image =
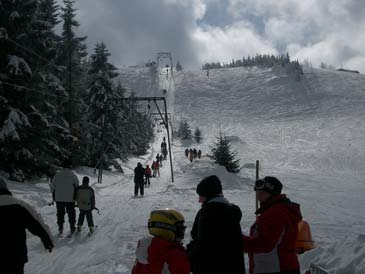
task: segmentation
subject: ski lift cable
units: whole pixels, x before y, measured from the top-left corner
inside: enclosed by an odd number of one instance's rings
[[[20,85],[9,83],[4,81],[0,81],[0,85],[3,84],[8,86],[12,86],[13,87],[22,89],[35,92],[46,96],[56,97],[67,98],[69,100],[75,101],[77,102],[81,102],[81,101],[76,99],[72,99],[69,97],[64,95],[60,95],[45,93],[38,90],[33,89]]]
[[[8,37],[3,38],[6,40],[7,40],[15,45],[32,54],[40,59],[44,61],[49,65],[52,66],[58,70],[61,68],[59,67],[54,64],[53,64],[48,60],[44,57],[40,55],[32,50],[22,45]]]

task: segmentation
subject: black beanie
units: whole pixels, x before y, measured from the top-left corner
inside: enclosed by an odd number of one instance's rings
[[[222,194],[222,187],[221,183],[219,179],[216,175],[210,175],[212,176],[205,177],[198,185],[196,191],[198,195],[205,197],[213,197],[218,196]]]
[[[255,186],[254,189],[255,191],[259,190],[267,192],[273,195],[277,195],[281,193],[282,189],[282,183],[275,177],[267,176],[262,179],[260,179],[255,182]]]

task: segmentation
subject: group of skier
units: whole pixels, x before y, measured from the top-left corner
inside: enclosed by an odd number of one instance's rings
[[[49,228],[43,221],[40,215],[32,206],[25,202],[12,196],[12,193],[8,190],[6,179],[0,176],[0,214],[5,221],[0,227],[0,248],[1,268],[5,273],[20,274],[24,274],[24,265],[28,261],[26,241],[26,230],[40,238],[46,250],[52,252],[54,245]],[[78,232],[81,232],[85,217],[86,217],[89,228],[89,235],[94,232],[94,225],[92,211],[95,207],[95,198],[94,191],[89,185],[89,177],[85,176],[83,178],[81,187],[75,173],[71,170],[72,164],[71,160],[66,160],[63,164],[63,169],[56,173],[51,182],[51,191],[53,200],[50,205],[56,203],[57,213],[57,220],[59,235],[63,234],[64,217],[67,212],[70,229],[70,236]],[[80,211],[76,228],[76,205]]]
[[[67,212],[70,228],[70,236],[76,232],[81,232],[84,220],[86,215],[86,217],[89,229],[89,233],[93,233],[94,227],[92,212],[95,208],[95,197],[94,190],[89,185],[89,177],[85,176],[83,177],[81,186],[79,186],[79,181],[77,175],[72,170],[72,161],[66,160],[63,164],[63,168],[60,172],[56,173],[51,182],[51,191],[53,200],[56,204],[57,212],[57,220],[59,235],[62,235],[64,230],[64,217]],[[76,205],[80,211],[76,228],[76,213],[75,209]]]
[[[187,157],[191,163],[194,159],[198,158],[199,160],[200,158],[202,153],[200,149],[198,150],[195,148],[189,148],[191,149],[186,148],[185,151],[185,157]]]
[[[134,194],[135,198],[139,193],[142,197],[144,194],[144,189],[145,187],[149,187],[151,182],[150,179],[152,177],[160,177],[160,169],[163,165],[163,160],[166,160],[167,156],[167,146],[166,141],[164,136],[161,145],[161,154],[157,152],[156,158],[152,163],[151,168],[148,164],[144,169],[141,163],[138,163],[135,169],[134,170]]]
[[[240,222],[242,213],[239,207],[229,202],[223,195],[221,182],[217,176],[213,175],[203,179],[197,186],[196,191],[199,196],[199,201],[202,205],[195,218],[191,232],[191,240],[185,248],[182,244],[186,228],[184,216],[175,209],[164,209],[151,211],[148,223],[148,230],[151,236],[139,240],[136,252],[136,260],[132,270],[132,274],[156,273],[185,274],[220,274],[224,273],[235,274],[245,274],[244,252],[249,253],[249,273],[272,274],[300,274],[300,268],[296,250],[296,241],[298,233],[298,224],[302,218],[299,205],[290,201],[282,192],[282,184],[277,178],[268,176],[255,182],[254,190],[257,198],[260,203],[260,208],[256,211],[257,217],[250,230],[250,235],[244,235],[241,230]]]

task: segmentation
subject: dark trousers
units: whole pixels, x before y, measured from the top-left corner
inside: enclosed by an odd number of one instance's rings
[[[57,212],[57,223],[59,227],[59,230],[63,231],[64,217],[66,212],[67,212],[69,224],[70,224],[70,228],[71,230],[75,228],[76,219],[75,204],[74,202],[56,202]]]
[[[151,186],[150,185],[150,176],[146,176],[145,179],[145,185]]]
[[[144,182],[140,183],[135,183],[134,191],[135,197],[136,195],[137,197],[139,190],[142,197],[144,194]]]
[[[86,215],[87,222],[89,227],[94,227],[93,217],[92,214],[92,210],[81,210],[80,208],[80,211],[77,225],[80,226],[82,226],[84,222],[85,216]]]

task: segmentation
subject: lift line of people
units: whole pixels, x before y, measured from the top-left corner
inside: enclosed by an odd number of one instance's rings
[[[160,209],[151,212],[148,221],[148,231],[151,236],[139,240],[136,252],[136,260],[131,274],[158,273],[185,274],[220,274],[224,273],[237,274],[245,274],[244,251],[249,255],[249,273],[300,274],[300,268],[297,255],[314,248],[308,224],[302,218],[299,204],[292,202],[282,191],[283,184],[275,177],[267,176],[256,181],[253,189],[260,204],[259,208],[255,213],[257,217],[248,234],[242,233],[240,222],[242,217],[241,209],[224,197],[221,181],[215,174],[202,179],[197,185],[196,190],[201,208],[197,213],[191,229],[191,241],[185,246],[181,243],[185,235],[185,217],[176,209]],[[25,202],[13,196],[8,188],[6,179],[0,176],[0,215],[3,221],[0,227],[0,243],[1,273],[24,274],[24,264],[28,261],[26,242],[26,230],[40,238],[45,249],[52,253],[54,245],[49,228],[34,208]],[[79,186],[77,176],[72,170],[72,161],[65,161],[63,169],[56,174],[52,180],[51,188],[57,211],[57,222],[59,233],[63,233],[64,216],[67,212],[71,235],[81,230],[85,216],[91,233],[94,228],[92,213],[95,208],[95,193],[89,185],[89,177],[83,177],[82,186]],[[76,204],[80,211],[77,226],[75,208]]]
[[[156,158],[157,159],[152,162],[151,169],[149,165],[148,165],[144,168],[140,162],[139,162],[134,170],[134,184],[135,182],[134,191],[134,196],[137,197],[139,193],[143,198],[144,192],[144,188],[146,187],[150,187],[150,182],[151,184],[150,178],[155,177],[160,177],[160,169],[163,165],[163,160],[167,160],[167,146],[166,141],[164,136],[161,145],[161,154],[157,153]]]

